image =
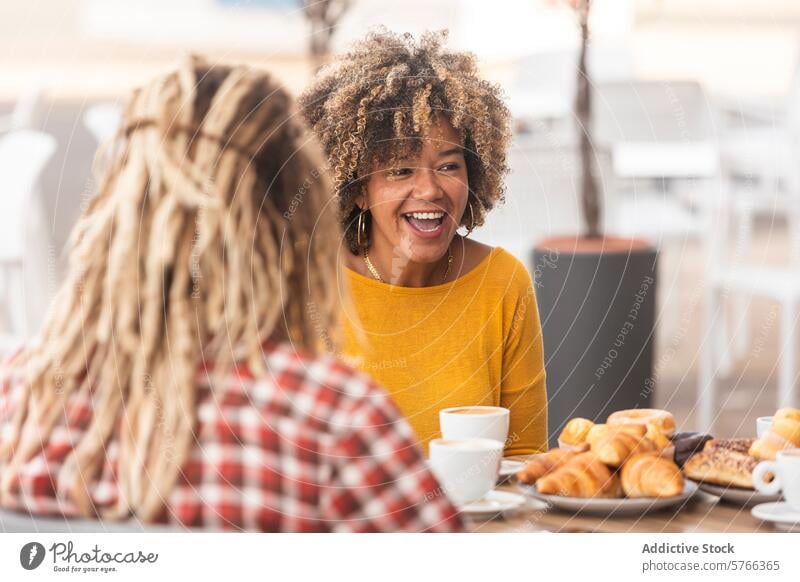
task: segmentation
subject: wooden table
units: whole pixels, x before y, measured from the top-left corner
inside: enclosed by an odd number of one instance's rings
[[[602,517],[587,515],[576,515],[553,508],[548,508],[547,504],[528,496],[528,506],[511,515],[497,517],[488,521],[470,521],[472,531],[491,533],[531,532],[570,532],[574,533],[605,532],[621,533],[626,532],[648,533],[659,532],[669,533],[684,532],[707,533],[722,533],[773,532],[778,530],[752,516],[749,507],[743,507],[720,501],[718,497],[699,491],[683,505],[648,513],[639,517]],[[523,489],[514,483],[502,485],[497,489],[523,493]]]

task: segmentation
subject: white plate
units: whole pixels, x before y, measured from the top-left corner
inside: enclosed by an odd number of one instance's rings
[[[800,511],[794,510],[785,502],[772,502],[758,505],[752,508],[751,512],[753,516],[762,520],[770,522],[778,528],[787,531],[800,531]]]
[[[778,501],[782,498],[781,494],[766,494],[753,490],[730,486],[726,487],[707,483],[696,482],[700,490],[720,498],[721,500],[743,506],[748,506],[765,503]]]
[[[525,505],[527,500],[525,496],[520,494],[506,491],[492,490],[482,499],[459,507],[459,510],[463,515],[471,517],[481,517],[494,516],[498,514],[515,510]]]
[[[501,482],[510,478],[523,468],[525,464],[524,462],[510,459],[502,459],[498,476],[498,481]]]
[[[687,502],[697,490],[697,484],[685,478],[683,492],[677,496],[666,498],[619,498],[609,499],[581,498],[539,494],[534,486],[520,485],[533,496],[546,502],[553,507],[570,513],[606,516],[637,516]]]

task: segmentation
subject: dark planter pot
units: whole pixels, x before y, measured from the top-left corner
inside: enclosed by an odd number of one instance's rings
[[[551,447],[557,446],[556,440],[566,421],[576,416],[602,423],[611,412],[621,409],[650,407],[653,399],[653,352],[656,306],[657,250],[643,241],[616,238],[586,239],[572,237],[548,239],[537,245],[533,253],[532,271],[536,287],[536,294],[542,323],[549,406],[549,442]]]

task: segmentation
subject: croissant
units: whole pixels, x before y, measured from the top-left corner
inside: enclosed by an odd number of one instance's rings
[[[773,421],[781,419],[787,419],[794,420],[800,422],[800,409],[792,408],[782,408],[777,411],[773,417]]]
[[[570,459],[577,455],[580,451],[557,448],[542,454],[537,455],[530,459],[522,469],[517,473],[517,477],[520,482],[527,484],[535,484],[537,480],[558,468],[564,464]],[[586,444],[581,448],[585,450]]]
[[[785,416],[774,418],[770,430],[770,431],[778,435],[790,443],[790,447],[800,447],[800,420]]]
[[[778,435],[768,430],[762,438],[755,440],[749,449],[747,454],[761,460],[775,460],[778,452],[790,447],[790,443]]]
[[[770,429],[765,432],[763,436],[755,441],[749,449],[748,454],[762,460],[775,460],[778,452],[787,448],[800,447],[800,421],[792,419],[793,409],[779,409],[780,416],[776,415],[773,419]]]
[[[661,457],[650,454],[637,454],[628,459],[622,467],[621,472],[621,485],[626,497],[673,497],[681,494],[684,487],[684,481],[680,470],[676,464]]]
[[[576,417],[571,419],[566,425],[558,437],[559,444],[568,445],[577,445],[585,442],[587,434],[594,425],[593,421],[583,418]]]
[[[623,465],[627,459],[637,454],[658,452],[657,446],[649,439],[645,437],[638,437],[623,431],[612,434],[607,438],[600,441],[592,449],[601,461],[613,467],[619,467]]]
[[[595,424],[589,431],[586,437],[586,442],[593,447],[602,440],[610,436],[619,432],[624,432],[639,437],[645,436],[647,428],[643,425],[637,424],[609,425],[605,424]]]
[[[592,497],[611,498],[622,497],[622,492],[618,475],[614,473],[592,452],[583,452],[572,458],[565,464],[551,473],[539,479],[536,484],[537,491],[543,494],[587,498]]]
[[[669,437],[664,434],[654,423],[647,423],[645,436],[653,442],[659,450],[662,450],[672,446],[672,442]]]

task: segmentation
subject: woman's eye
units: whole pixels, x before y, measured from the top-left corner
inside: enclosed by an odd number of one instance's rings
[[[396,168],[388,171],[387,173],[388,177],[393,178],[401,177],[406,176],[411,174],[411,168]]]
[[[458,164],[453,162],[454,163],[449,163],[439,168],[439,171],[451,171],[459,168]]]

